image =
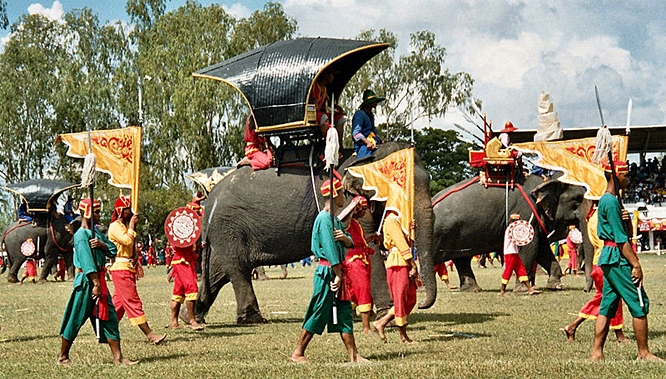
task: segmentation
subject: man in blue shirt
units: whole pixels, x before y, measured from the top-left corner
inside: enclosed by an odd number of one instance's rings
[[[362,158],[371,154],[376,148],[376,146],[382,142],[378,135],[375,127],[373,110],[379,102],[385,101],[385,98],[378,96],[371,90],[366,90],[363,94],[363,101],[358,110],[354,115],[352,121],[352,135],[354,142],[354,146],[358,159]]]

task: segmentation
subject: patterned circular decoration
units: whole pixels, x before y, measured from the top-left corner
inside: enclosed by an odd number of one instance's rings
[[[27,240],[22,243],[20,248],[21,252],[24,256],[28,257],[32,256],[35,252],[36,251],[36,247],[32,239],[33,238],[28,238]]]
[[[185,247],[193,245],[200,236],[202,227],[201,218],[193,210],[186,207],[182,207],[174,210],[169,214],[165,222],[165,234],[168,240],[173,246],[180,247]]]
[[[524,246],[528,244],[533,240],[534,234],[534,228],[525,220],[518,220],[509,225],[508,229],[508,233],[509,239],[513,242],[518,246]]]

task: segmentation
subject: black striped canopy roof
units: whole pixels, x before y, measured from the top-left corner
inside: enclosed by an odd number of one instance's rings
[[[251,108],[258,128],[281,126],[298,126],[304,124],[306,113],[306,104],[315,78],[325,70],[337,71],[334,82],[328,85],[328,91],[334,93],[336,99],[353,75],[370,59],[388,47],[388,44],[365,41],[325,38],[301,38],[275,42],[198,71],[192,75],[196,77],[208,78],[226,82],[241,92]]]
[[[47,179],[34,179],[4,186],[5,189],[17,194],[27,201],[27,207],[29,212],[46,212],[49,201],[53,200],[54,204],[58,196],[63,192],[70,189],[78,187],[79,185],[63,181]]]

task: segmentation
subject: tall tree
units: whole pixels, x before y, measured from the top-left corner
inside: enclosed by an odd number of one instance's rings
[[[426,119],[431,120],[435,117],[443,117],[451,107],[465,105],[471,96],[473,81],[470,75],[464,72],[451,73],[445,66],[446,49],[436,43],[434,34],[429,31],[421,31],[410,35],[410,53],[396,58],[397,37],[391,32],[383,29],[378,32],[371,30],[363,32],[356,38],[388,43],[390,47],[364,67],[350,82],[345,93],[347,104],[360,104],[363,90],[371,88],[379,95],[387,98],[378,108],[377,113],[386,119],[383,132],[389,140],[401,133],[398,128],[408,128],[419,120]]]

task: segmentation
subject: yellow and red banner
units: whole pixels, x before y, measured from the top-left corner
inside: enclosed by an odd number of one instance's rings
[[[67,156],[83,159],[89,152],[89,145],[96,158],[96,171],[104,172],[110,175],[109,184],[116,187],[131,189],[132,210],[137,214],[138,206],[139,180],[142,131],[140,127],[128,127],[119,129],[99,130],[89,132],[70,133],[58,135],[56,142],[61,141],[68,145]],[[88,141],[90,136],[90,146]]]
[[[524,153],[536,153],[539,157],[535,164],[546,169],[563,171],[564,175],[559,180],[566,183],[584,186],[587,190],[585,197],[589,199],[596,200],[602,196],[606,188],[606,182],[604,176],[603,166],[605,162],[601,164],[595,164],[591,162],[591,158],[596,148],[596,138],[584,138],[574,140],[531,142],[513,144],[512,146]],[[627,161],[628,136],[612,136],[613,160]]]
[[[348,172],[352,175],[363,180],[363,189],[376,192],[370,200],[379,201],[386,201],[386,208],[397,212],[401,218],[401,224],[404,234],[410,235],[410,225],[413,218],[414,170],[414,148],[407,148],[391,154],[380,160],[366,165],[349,167]]]

